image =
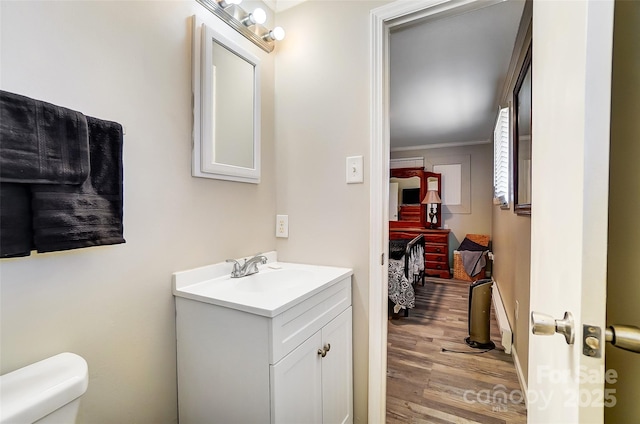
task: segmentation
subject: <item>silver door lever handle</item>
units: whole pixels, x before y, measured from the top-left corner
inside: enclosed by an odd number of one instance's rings
[[[532,334],[536,335],[552,335],[556,333],[563,334],[568,345],[574,344],[575,336],[575,332],[573,316],[570,312],[565,312],[563,319],[556,319],[546,314],[532,311],[531,314]]]
[[[605,329],[605,340],[614,346],[631,352],[640,353],[640,328],[634,326],[622,325],[612,325]]]

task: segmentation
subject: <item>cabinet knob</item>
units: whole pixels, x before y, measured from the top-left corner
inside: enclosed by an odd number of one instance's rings
[[[440,254],[441,250],[440,248],[436,248],[435,250],[438,254],[439,252]]]
[[[318,349],[318,353],[323,359],[330,350],[331,346],[328,342],[322,349]]]

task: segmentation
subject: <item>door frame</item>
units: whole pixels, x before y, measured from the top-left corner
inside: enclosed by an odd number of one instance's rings
[[[371,161],[370,172],[370,245],[369,268],[370,279],[369,296],[369,364],[368,387],[368,422],[384,422],[386,415],[387,326],[388,275],[385,271],[388,263],[388,221],[390,140],[389,123],[389,37],[390,29],[421,20],[438,19],[490,6],[502,0],[416,0],[410,2],[396,1],[372,10],[370,14],[370,154]]]

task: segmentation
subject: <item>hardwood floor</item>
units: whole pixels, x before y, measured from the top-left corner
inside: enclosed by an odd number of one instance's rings
[[[416,287],[416,307],[410,310],[409,317],[390,318],[388,325],[387,408],[386,420],[387,424],[406,423],[526,423],[526,410],[512,358],[499,343],[500,335],[492,310],[491,338],[496,344],[496,349],[485,353],[467,346],[464,340],[468,335],[468,293],[470,283],[457,280],[446,280],[427,278],[425,285]],[[473,354],[446,352],[442,348],[468,352]]]

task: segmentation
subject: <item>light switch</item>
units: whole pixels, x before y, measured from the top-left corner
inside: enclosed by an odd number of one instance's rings
[[[350,184],[351,183],[363,183],[363,157],[361,156],[346,157],[346,182]]]

